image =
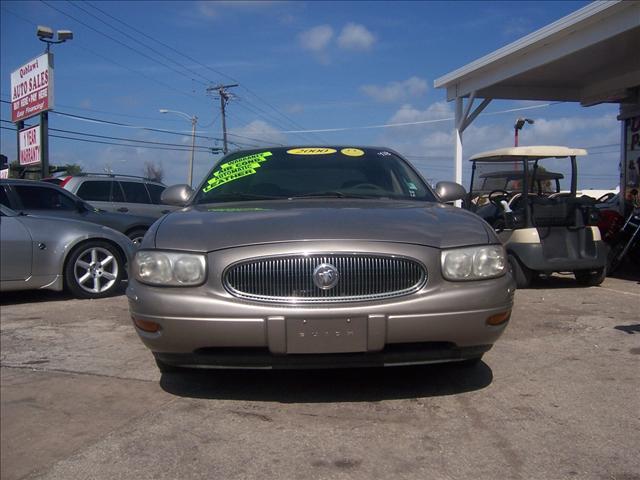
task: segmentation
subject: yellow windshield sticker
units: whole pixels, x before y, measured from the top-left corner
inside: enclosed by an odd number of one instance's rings
[[[355,157],[363,156],[365,152],[361,150],[356,148],[345,148],[341,150],[341,153],[348,156]]]
[[[263,152],[240,158],[224,163],[219,166],[218,170],[214,172],[213,177],[209,179],[203,189],[205,193],[226,183],[257,173],[256,170],[261,167],[261,163],[266,161],[273,154],[270,152]]]
[[[287,151],[288,154],[297,155],[317,155],[337,153],[335,149],[328,148],[314,147],[308,147],[306,148],[301,148],[291,149]]]

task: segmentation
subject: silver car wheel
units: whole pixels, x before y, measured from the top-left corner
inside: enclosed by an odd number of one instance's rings
[[[119,271],[118,262],[110,252],[104,248],[94,246],[89,248],[81,253],[75,261],[73,269],[75,278],[79,287],[83,290],[93,294],[105,292],[111,288],[117,280]]]

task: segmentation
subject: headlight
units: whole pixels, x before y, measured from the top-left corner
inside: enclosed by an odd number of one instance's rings
[[[503,247],[499,245],[487,245],[489,246],[471,247],[459,249],[446,250],[441,253],[441,261],[443,277],[448,280],[478,280],[498,277],[504,275],[507,269],[506,255]]]
[[[172,286],[191,286],[198,285],[204,282],[206,273],[206,261],[204,255],[198,254],[144,250],[136,252],[132,265],[132,272],[134,277],[142,283],[153,285]]]

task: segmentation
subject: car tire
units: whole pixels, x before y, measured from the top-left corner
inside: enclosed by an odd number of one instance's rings
[[[593,270],[589,270],[575,271],[574,275],[578,284],[586,286],[597,286],[601,284],[604,280],[606,276],[606,268],[605,267]]]
[[[523,289],[528,288],[531,284],[534,276],[534,272],[520,262],[516,256],[509,254],[508,256],[508,260],[511,271],[515,281],[516,281],[517,288]]]
[[[147,230],[148,229],[137,228],[127,233],[128,238],[130,238],[136,245],[140,245],[141,242]]]
[[[65,284],[69,291],[77,298],[92,299],[108,297],[117,290],[125,273],[125,263],[119,249],[111,243],[100,240],[90,240],[76,247],[71,253],[66,263],[64,273]]]

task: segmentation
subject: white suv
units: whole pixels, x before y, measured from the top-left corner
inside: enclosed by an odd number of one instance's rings
[[[70,191],[98,208],[108,211],[148,216],[157,218],[177,208],[162,203],[160,199],[162,193],[166,187],[164,184],[140,177],[110,174],[82,174],[75,176],[62,177],[58,185]]]

